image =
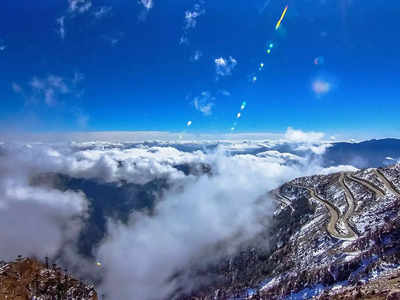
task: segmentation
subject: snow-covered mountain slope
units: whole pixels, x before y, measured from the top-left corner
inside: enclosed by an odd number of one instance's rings
[[[400,164],[386,168],[361,170],[356,172],[350,172],[298,178],[269,193],[278,201],[279,206],[274,215],[273,225],[257,238],[251,247],[247,247],[238,255],[229,257],[211,272],[216,280],[211,285],[206,285],[196,293],[192,295],[198,299],[304,299],[319,298],[328,299],[341,295],[380,293],[383,298],[390,294],[394,295],[396,288],[400,288],[398,279],[400,272]],[[379,290],[379,283],[386,277],[394,281],[391,288],[386,287]]]

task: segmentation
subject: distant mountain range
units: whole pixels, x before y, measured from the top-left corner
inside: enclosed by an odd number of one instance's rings
[[[348,142],[334,143],[331,147],[327,148],[325,153],[323,155],[323,161],[325,166],[344,165],[352,165],[358,168],[378,167],[392,164],[396,161],[400,159],[400,139],[382,139],[380,140],[371,140],[358,143],[346,143]]]

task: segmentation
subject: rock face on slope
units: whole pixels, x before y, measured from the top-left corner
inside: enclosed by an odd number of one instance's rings
[[[210,277],[217,278],[214,283],[203,287],[185,299],[357,299],[376,297],[370,299],[400,299],[400,171],[400,164],[392,167],[376,169],[367,169],[352,173],[344,173],[298,178],[269,193],[280,204],[275,212],[272,226],[265,230],[250,247],[246,246],[240,254],[229,258],[209,272]]]
[[[48,268],[43,264],[34,259],[25,258],[25,259],[20,258],[15,261],[8,263],[0,263],[0,300],[10,299],[21,300],[30,300],[32,299],[39,300],[65,299],[98,300],[96,292],[92,286],[86,285],[70,276],[65,272],[63,272],[54,265]]]

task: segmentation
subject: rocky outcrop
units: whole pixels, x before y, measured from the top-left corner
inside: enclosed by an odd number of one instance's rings
[[[12,299],[17,300],[39,300],[66,299],[97,300],[97,294],[93,286],[86,284],[72,277],[65,271],[63,271],[55,265],[49,266],[46,263],[44,264],[35,259],[19,257],[16,261],[0,264],[0,300]]]

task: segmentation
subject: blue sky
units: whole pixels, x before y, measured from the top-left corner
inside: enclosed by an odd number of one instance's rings
[[[0,16],[0,97],[3,103],[0,112],[0,124],[3,128],[33,131],[122,131],[149,130],[218,133],[235,132],[282,132],[289,126],[305,130],[395,136],[400,128],[398,117],[400,107],[398,17],[400,13],[400,3],[395,1],[327,0],[316,1],[306,0],[187,1],[135,0],[75,0],[41,1],[3,1]],[[286,4],[289,8],[279,29],[275,31],[275,26]],[[244,110],[239,110],[243,100],[248,104]],[[271,54],[266,52],[272,42]]]

